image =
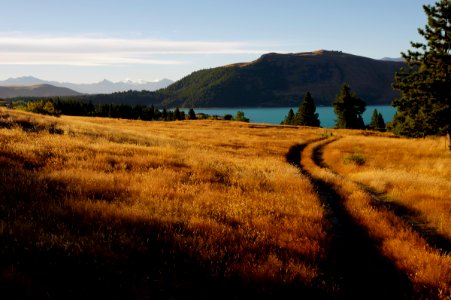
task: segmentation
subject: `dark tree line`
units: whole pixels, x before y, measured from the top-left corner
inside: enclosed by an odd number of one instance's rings
[[[156,108],[152,105],[148,106],[142,105],[112,104],[97,104],[95,105],[91,102],[87,102],[71,99],[65,100],[59,99],[45,99],[29,101],[19,107],[22,109],[38,113],[52,115],[61,115],[102,117],[117,118],[152,121],[152,120],[169,121],[178,120],[193,119],[197,118],[195,112],[191,109],[187,117],[185,113],[177,108],[175,110],[159,109]]]
[[[78,101],[73,101],[55,100],[54,105],[56,110],[65,115],[87,116],[132,119],[137,119],[149,121],[156,120],[172,121],[173,120],[185,120],[185,113],[177,108],[175,110],[157,109],[152,105],[148,106],[142,105],[112,104],[97,104],[95,105],[90,102],[86,103]]]

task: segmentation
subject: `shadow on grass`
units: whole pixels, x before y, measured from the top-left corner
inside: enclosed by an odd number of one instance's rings
[[[328,232],[330,240],[327,255],[322,265],[323,279],[331,297],[338,299],[410,299],[412,295],[412,286],[406,275],[397,270],[393,263],[382,255],[378,249],[375,241],[371,239],[366,231],[349,213],[344,206],[341,197],[336,193],[334,186],[314,176],[305,170],[301,162],[302,151],[308,144],[299,144],[291,147],[286,156],[286,161],[298,167],[302,173],[310,179],[319,196],[320,200],[326,209],[326,216],[329,222]],[[316,158],[315,163],[319,165]]]
[[[376,191],[370,187],[361,183],[353,181],[356,184],[370,195],[372,199],[372,205],[375,207],[387,209],[403,220],[411,229],[417,233],[427,242],[429,246],[445,253],[451,253],[451,240],[445,236],[441,234],[434,228],[429,225],[424,216],[422,216],[421,212],[396,201],[391,200],[385,193],[381,193]],[[324,147],[334,141],[334,139],[314,149],[314,163],[323,168],[326,168],[335,174],[341,176],[329,168],[322,158]]]
[[[204,260],[189,254],[181,246],[175,235],[189,231],[183,223],[163,223],[127,219],[107,220],[94,214],[84,215],[71,210],[63,199],[66,193],[64,182],[50,182],[39,174],[40,170],[24,168],[19,156],[7,156],[0,152],[0,174],[1,178],[0,187],[0,283],[1,299],[206,299],[281,299],[300,298],[317,299],[326,298],[320,288],[308,288],[300,282],[289,284],[269,279],[249,278],[244,279],[236,275],[226,275],[224,262]]]

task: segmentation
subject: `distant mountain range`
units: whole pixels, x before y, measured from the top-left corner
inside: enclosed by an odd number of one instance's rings
[[[252,62],[241,63],[197,71],[185,77],[166,88],[153,93],[150,103],[161,102],[161,107],[273,107],[298,106],[307,91],[311,93],[317,105],[331,105],[339,91],[343,83],[348,83],[352,89],[368,104],[390,104],[392,100],[398,96],[397,92],[391,88],[395,73],[405,66],[404,62],[384,60],[377,60],[336,51],[319,50],[312,52],[285,54],[269,53]]]
[[[38,85],[18,86],[0,86],[0,98],[28,97],[44,97],[67,96],[77,96],[82,94],[70,89],[62,87],[56,87],[51,85],[45,84],[36,84]]]
[[[394,74],[407,64],[397,59],[386,58],[378,60],[336,51],[319,50],[311,52],[284,54],[272,53],[265,54],[253,62],[240,63],[196,71],[176,82],[165,80],[155,83],[150,82],[139,84],[127,82],[115,83],[105,80],[99,83],[82,85],[54,82],[47,82],[53,85],[66,87],[85,94],[79,99],[95,103],[140,104],[171,108],[178,107],[190,108],[209,107],[277,107],[298,106],[307,91],[311,93],[317,105],[331,106],[343,83],[348,83],[353,91],[369,105],[389,104],[400,94],[392,88]],[[34,77],[22,77],[0,81],[0,85],[23,85],[44,82]],[[104,95],[85,95],[88,93],[102,94]],[[118,93],[110,94],[115,91],[124,91]]]
[[[76,84],[72,83],[42,80],[31,76],[24,76],[26,77],[10,78],[0,82],[0,86],[22,86],[39,85],[44,84],[71,89],[77,92],[87,94],[108,94],[116,92],[121,92],[131,90],[140,91],[144,90],[153,91],[164,88],[173,83],[174,82],[168,79],[152,82],[135,82],[131,81],[117,82],[113,82],[105,79],[105,80],[95,83],[85,84]]]

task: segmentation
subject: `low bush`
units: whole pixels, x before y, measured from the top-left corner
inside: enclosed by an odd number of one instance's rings
[[[346,164],[354,164],[360,166],[365,164],[366,160],[363,154],[355,152],[356,153],[349,154],[344,156],[343,161]]]

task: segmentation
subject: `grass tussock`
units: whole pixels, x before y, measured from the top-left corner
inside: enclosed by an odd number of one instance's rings
[[[323,209],[308,180],[300,175],[297,169],[285,162],[285,153],[294,141],[306,141],[317,136],[315,131],[273,127],[262,130],[243,123],[202,121],[165,123],[73,117],[56,118],[0,109],[0,238],[1,242],[0,283],[6,290],[21,294],[76,297],[104,293],[106,286],[114,286],[109,290],[112,295],[136,298],[158,295],[169,298],[211,291],[222,291],[227,295],[241,289],[250,293],[272,293],[284,286],[293,289],[314,287],[320,272],[318,265],[324,255]],[[23,121],[41,128],[52,125],[60,134],[54,134],[48,130],[26,130]]]

